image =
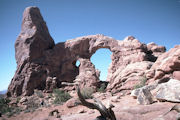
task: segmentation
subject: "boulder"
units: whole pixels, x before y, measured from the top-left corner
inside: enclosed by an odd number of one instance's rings
[[[72,98],[70,99],[66,102],[66,106],[69,108],[75,107],[76,106],[80,104],[81,102],[76,98]]]
[[[22,104],[28,101],[29,100],[25,97],[22,97],[19,102],[21,104]]]
[[[129,96],[131,96],[136,99],[137,99],[137,103],[142,105],[146,105],[151,104],[154,102],[153,97],[152,93],[151,95],[151,90],[153,90],[158,86],[154,84],[155,85],[148,85],[140,88],[134,89],[136,90],[131,91],[131,95]]]
[[[164,83],[158,85],[156,89],[157,93],[156,94],[156,99],[162,101],[167,101],[176,102],[180,102],[180,81],[175,79],[170,79],[168,82]]]
[[[151,93],[148,89],[140,89],[139,91],[139,95],[137,97],[137,103],[143,105],[148,105],[153,103],[153,97]]]
[[[60,118],[61,116],[58,110],[59,109],[56,109],[52,110],[49,114],[49,116],[55,116],[56,118]]]

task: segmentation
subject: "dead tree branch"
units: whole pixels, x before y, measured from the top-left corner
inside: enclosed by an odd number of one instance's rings
[[[112,109],[114,106],[111,105],[109,108],[107,108],[101,103],[103,102],[98,101],[100,100],[94,99],[94,103],[89,102],[85,100],[80,91],[79,87],[77,87],[77,92],[80,102],[81,100],[82,105],[83,105],[91,109],[95,109],[99,111],[101,115],[99,118],[102,118],[104,120],[116,120],[116,118],[113,110]]]

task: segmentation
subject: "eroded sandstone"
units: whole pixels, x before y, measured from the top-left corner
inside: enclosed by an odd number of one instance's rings
[[[135,85],[139,83],[139,78],[147,75],[147,80],[151,79],[164,77],[166,73],[171,74],[174,72],[174,76],[177,76],[177,72],[175,73],[174,71],[179,71],[179,46],[177,46],[171,50],[171,52],[164,53],[165,51],[165,47],[156,45],[155,43],[151,43],[147,45],[142,43],[138,40],[132,36],[128,36],[123,40],[115,40],[114,38],[102,35],[101,34],[84,36],[63,42],[55,44],[52,38],[49,33],[45,22],[42,17],[38,8],[36,7],[27,7],[24,12],[21,31],[15,43],[16,56],[17,68],[16,72],[9,86],[7,94],[9,96],[32,95],[35,89],[47,91],[52,91],[52,88],[58,88],[62,87],[62,82],[72,83],[76,82],[80,83],[81,87],[92,87],[97,88],[99,84],[99,76],[100,72],[98,71],[90,60],[91,56],[100,48],[108,48],[112,53],[112,57],[111,55],[112,62],[109,67],[107,80],[109,83],[107,89],[110,91],[118,92],[124,90],[132,90]],[[76,62],[78,60],[80,61],[80,65],[76,67]],[[168,67],[165,63],[170,60]],[[48,79],[50,78],[57,78],[55,79]]]

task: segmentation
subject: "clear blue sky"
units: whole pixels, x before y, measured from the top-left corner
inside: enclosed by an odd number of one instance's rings
[[[65,40],[81,36],[95,34],[102,34],[110,36],[116,39],[120,40],[124,39],[127,35],[133,35],[142,42],[147,43],[152,42],[152,41],[160,45],[163,45],[167,47],[167,49],[174,47],[175,44],[180,44],[180,0],[0,0],[0,90],[6,89],[12,78],[16,69],[15,53],[14,46],[15,41],[17,37],[20,32],[22,19],[22,14],[25,8],[29,6],[38,6],[48,26],[51,35],[54,39],[55,43],[62,42],[67,41]],[[102,74],[100,79],[105,79],[107,68],[110,63],[110,54],[112,53],[107,50],[99,50],[94,54],[92,59],[91,59],[96,66],[96,68],[102,68]]]

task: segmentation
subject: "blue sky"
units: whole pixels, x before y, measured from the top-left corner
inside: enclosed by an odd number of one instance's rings
[[[152,41],[160,45],[163,45],[167,47],[167,49],[174,47],[174,45],[180,44],[180,0],[0,0],[0,56],[0,67],[1,65],[0,74],[0,90],[6,89],[12,78],[16,70],[16,66],[14,44],[17,37],[20,32],[22,19],[22,14],[25,8],[29,6],[38,6],[47,24],[50,33],[56,43],[67,41],[65,40],[81,36],[95,34],[103,34],[114,38],[120,40],[124,39],[127,35],[133,35],[142,42],[147,43],[152,42]],[[107,68],[110,63],[110,56],[111,52],[107,50],[98,50],[91,59],[97,68],[102,68],[101,73],[101,80],[105,79]]]

